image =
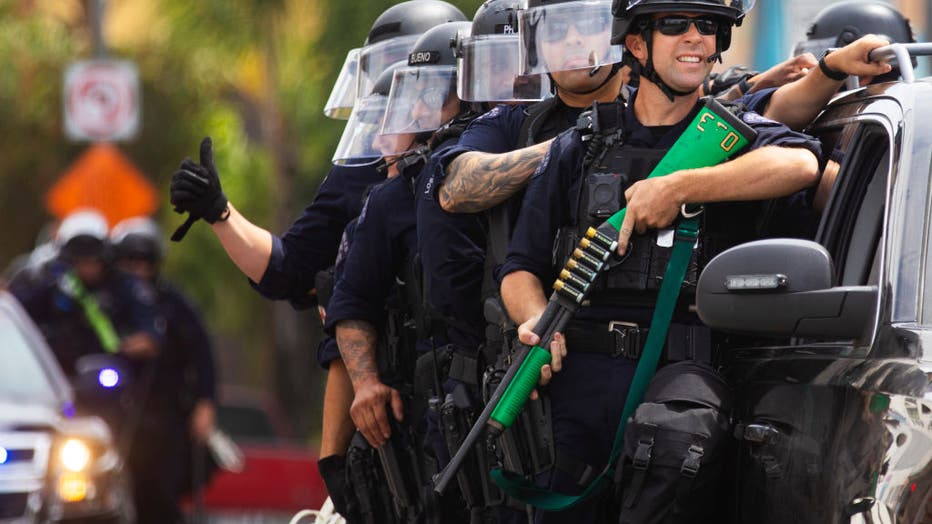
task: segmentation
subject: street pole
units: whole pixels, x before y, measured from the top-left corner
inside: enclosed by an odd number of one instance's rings
[[[103,21],[105,9],[105,0],[87,0],[89,11],[89,22],[92,35],[93,49],[93,57],[97,59],[107,58],[107,50],[103,35]]]

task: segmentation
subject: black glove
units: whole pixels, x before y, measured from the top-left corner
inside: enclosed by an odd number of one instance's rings
[[[172,241],[180,241],[194,222],[202,218],[212,224],[219,220],[225,220],[228,216],[228,201],[222,190],[218,174],[213,161],[212,142],[211,137],[205,137],[200,144],[200,166],[187,158],[180,164],[179,168],[172,176],[170,187],[170,199],[176,213],[189,213],[188,220],[174,232]]]
[[[318,470],[337,512],[346,518],[348,522],[356,522],[360,520],[357,514],[358,504],[355,499],[352,488],[347,481],[346,461],[344,456],[332,455],[318,460]]]
[[[758,72],[750,69],[749,67],[741,65],[736,65],[728,68],[719,73],[710,75],[706,82],[711,82],[710,86],[706,85],[706,95],[717,95],[722,93],[741,82],[759,74]]]

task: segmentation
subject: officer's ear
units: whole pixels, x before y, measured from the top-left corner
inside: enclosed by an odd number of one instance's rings
[[[625,38],[625,50],[633,56],[641,65],[645,65],[647,60],[648,54],[647,45],[642,35],[640,34],[628,34]]]

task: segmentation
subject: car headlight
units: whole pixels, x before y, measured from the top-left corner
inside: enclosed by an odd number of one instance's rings
[[[58,494],[62,501],[67,502],[79,502],[88,498],[93,492],[93,486],[83,473],[75,472],[65,472],[60,475],[58,483]]]
[[[60,459],[63,466],[68,470],[74,472],[80,472],[86,468],[90,461],[91,456],[91,452],[88,446],[78,439],[68,439],[62,447],[60,451]]]

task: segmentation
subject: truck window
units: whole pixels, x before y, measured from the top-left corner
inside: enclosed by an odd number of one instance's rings
[[[886,196],[886,187],[889,171],[889,139],[883,127],[865,122],[856,122],[847,125],[840,132],[840,136],[850,136],[850,141],[836,141],[846,148],[834,147],[827,169],[838,171],[834,177],[816,238],[831,253],[835,266],[834,285],[865,285],[876,282],[878,276],[879,252]],[[830,133],[839,133],[838,129]]]

